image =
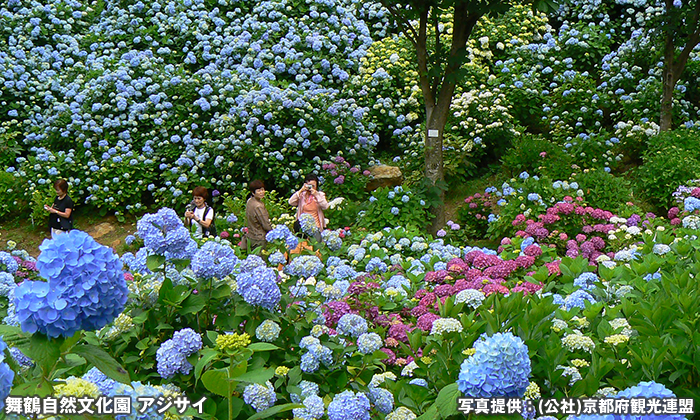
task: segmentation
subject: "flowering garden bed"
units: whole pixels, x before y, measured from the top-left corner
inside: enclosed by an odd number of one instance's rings
[[[696,397],[698,355],[687,349],[698,348],[697,317],[697,269],[700,244],[690,212],[673,209],[670,216],[683,218],[680,225],[652,215],[622,218],[567,197],[531,219],[521,213],[511,221],[518,234],[503,238],[497,251],[450,242],[450,238],[433,239],[402,227],[375,232],[343,230],[324,232],[324,242],[299,253],[289,253],[300,242],[283,223],[269,233],[270,247],[263,255],[242,256],[238,247],[222,237],[196,242],[174,211],[164,208],[139,220],[135,248],[119,257],[78,230],[45,242],[36,261],[17,248],[1,252],[2,290],[8,314],[1,329],[10,352],[2,366],[2,398],[10,395],[5,408],[31,417],[32,405],[15,405],[21,395],[89,398],[130,396],[134,407],[145,408],[141,418],[233,418],[372,419],[446,418],[457,414],[457,397],[515,397],[535,404],[543,398],[586,397]],[[174,400],[186,396],[190,405],[175,405],[161,413],[162,405],[143,406],[141,396]]]

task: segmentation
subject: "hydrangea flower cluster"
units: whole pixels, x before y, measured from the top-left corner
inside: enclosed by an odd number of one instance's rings
[[[380,336],[373,332],[371,333],[364,333],[359,336],[357,341],[358,351],[364,354],[371,354],[378,350],[382,347],[383,342]]]
[[[195,254],[191,262],[191,266],[196,276],[206,279],[221,279],[233,273],[235,268],[239,261],[231,247],[219,243],[215,241],[206,241],[202,246]]]
[[[86,233],[78,230],[73,230],[52,240],[45,240],[40,247],[41,253],[36,264],[40,274],[47,282],[25,281],[14,290],[14,301],[17,317],[24,332],[31,333],[39,332],[50,337],[71,336],[80,329],[90,331],[100,329],[109,323],[121,313],[127,300],[128,292],[122,269],[122,264],[117,255],[109,248],[99,244]]]
[[[474,343],[475,353],[465,360],[462,364],[457,383],[461,392],[466,396],[477,397],[522,397],[529,384],[529,377],[531,370],[527,347],[521,339],[511,333],[497,333],[490,337],[482,337]]]
[[[265,320],[255,329],[256,336],[259,340],[267,342],[272,342],[276,340],[279,336],[281,329],[278,324],[271,320]]]
[[[322,240],[331,251],[337,251],[341,249],[343,244],[342,238],[340,236],[340,232],[333,230],[324,230],[322,233]]]
[[[201,336],[190,328],[186,328],[174,333],[173,338],[166,341],[160,346],[156,353],[157,369],[159,374],[166,379],[170,378],[177,373],[189,374],[193,366],[185,359],[202,348],[202,340]]]
[[[277,399],[274,388],[268,380],[264,386],[259,384],[251,384],[245,387],[243,394],[243,398],[246,404],[250,405],[258,412],[263,411],[273,406]]]
[[[329,420],[370,420],[370,401],[364,393],[359,392],[356,394],[351,391],[345,391],[336,395],[328,406],[328,416]]]
[[[2,339],[0,336],[0,409],[3,409],[5,405],[5,400],[10,393],[14,377],[14,372],[4,360],[5,356],[5,351],[7,347],[6,343]]]
[[[277,274],[276,270],[266,267],[258,267],[249,272],[243,272],[236,277],[237,285],[237,291],[244,299],[248,303],[255,306],[260,306],[266,309],[271,310],[278,304],[281,298],[281,292],[277,283]]]
[[[294,249],[298,246],[299,240],[290,230],[287,226],[283,224],[279,224],[266,234],[266,241],[272,243],[277,240],[283,240],[286,247],[288,251]]]
[[[157,255],[162,255],[172,258],[191,258],[192,254],[197,248],[196,242],[192,239],[189,231],[184,225],[182,221],[176,212],[169,208],[161,208],[155,213],[144,215],[137,223],[137,234],[144,242],[144,246]]]
[[[338,323],[337,330],[339,334],[347,335],[356,338],[363,334],[367,332],[368,326],[366,320],[360,316],[355,314],[345,314],[339,319]]]
[[[320,232],[319,228],[316,224],[314,217],[303,212],[299,218],[299,223],[301,228],[301,232],[310,237],[313,237]]]
[[[290,263],[284,268],[285,273],[289,275],[302,277],[306,278],[310,277],[314,277],[318,275],[324,267],[323,263],[317,255],[301,255],[292,259]]]

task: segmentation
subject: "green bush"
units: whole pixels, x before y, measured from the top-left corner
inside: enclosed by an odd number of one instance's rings
[[[625,206],[627,202],[632,201],[633,197],[633,192],[630,181],[622,177],[618,177],[599,169],[587,169],[572,177],[579,184],[579,188],[583,190],[586,201],[590,206],[615,211],[621,206]]]
[[[659,134],[650,140],[649,148],[643,157],[643,165],[638,168],[635,173],[635,186],[641,195],[652,205],[658,209],[664,209],[671,206],[672,198],[671,193],[680,185],[690,180],[700,178],[700,135],[686,130],[678,130]]]
[[[4,172],[0,172],[0,191],[4,191],[3,199],[0,203],[0,216],[5,220],[14,218],[22,214],[27,212],[29,205],[24,196],[24,181],[20,178],[16,177],[9,173]]]
[[[380,188],[374,191],[369,200],[370,202],[366,211],[360,214],[358,221],[360,226],[372,230],[380,230],[386,227],[424,227],[419,225],[430,219],[427,210],[430,205],[417,194],[410,190],[398,186],[392,189],[388,188]]]
[[[505,154],[502,159],[502,163],[503,171],[510,174],[511,176],[515,176],[525,171],[531,174],[545,175],[549,176],[553,179],[567,179],[571,172],[571,158],[568,154],[564,153],[561,146],[535,135],[526,134],[513,140],[512,147]]]

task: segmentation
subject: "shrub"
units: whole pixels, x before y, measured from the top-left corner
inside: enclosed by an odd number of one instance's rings
[[[630,181],[622,177],[618,177],[599,169],[586,169],[572,177],[583,191],[586,202],[593,207],[608,209],[615,211],[621,206],[625,206],[625,201],[631,201],[633,196],[633,192]]]
[[[562,147],[539,136],[531,135],[526,134],[515,139],[512,144],[512,148],[509,149],[502,158],[503,170],[513,176],[525,171],[534,174],[547,175],[554,179],[565,179],[571,174],[571,157],[562,151]]]
[[[654,138],[643,158],[644,164],[635,171],[635,187],[649,203],[659,209],[664,209],[670,207],[672,200],[672,192],[682,183],[700,177],[700,140],[697,135],[686,130],[681,130],[660,134]]]

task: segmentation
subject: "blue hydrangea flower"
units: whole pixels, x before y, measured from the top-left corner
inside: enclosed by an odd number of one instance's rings
[[[98,388],[100,392],[105,395],[111,395],[115,386],[118,385],[116,381],[108,377],[97,368],[93,366],[86,374],[82,376],[82,379],[94,383]]]
[[[302,232],[310,237],[313,237],[320,232],[319,228],[316,224],[314,217],[309,214],[303,213],[299,218],[300,227]]]
[[[589,272],[585,272],[578,276],[574,281],[574,286],[580,287],[582,290],[589,291],[595,288],[595,283],[599,281],[598,277],[595,273]]]
[[[193,366],[185,359],[189,356],[202,348],[202,340],[200,335],[188,327],[175,333],[172,338],[164,342],[159,348],[156,353],[157,367],[158,372],[163,378],[167,379],[173,376],[177,373],[181,373],[186,375],[190,373]]]
[[[592,303],[596,302],[594,297],[584,290],[579,288],[564,299],[564,305],[567,311],[571,309],[571,308],[576,307],[580,309],[585,309],[585,301]]]
[[[5,400],[10,394],[14,377],[14,373],[7,363],[3,362],[0,365],[0,411],[4,408],[5,404]]]
[[[267,265],[261,257],[257,255],[251,254],[246,259],[241,262],[239,268],[241,273],[250,273],[257,268],[262,267],[266,267]]]
[[[276,265],[281,264],[285,264],[286,262],[286,258],[284,254],[278,251],[276,251],[268,257],[268,260],[270,264],[274,264]]]
[[[271,310],[278,304],[281,298],[281,292],[276,282],[277,278],[277,274],[276,270],[266,267],[257,267],[251,271],[239,274],[236,279],[238,287],[237,291],[244,299],[248,303],[255,306],[259,306]]]
[[[326,230],[322,232],[322,240],[331,251],[337,251],[341,249],[343,242],[339,234],[340,233],[336,231]]]
[[[457,382],[460,390],[465,396],[490,398],[491,397],[522,397],[529,383],[529,378],[531,370],[528,348],[520,338],[509,333],[497,333],[490,337],[481,336],[474,344],[475,353],[462,363]]]
[[[263,411],[273,406],[277,399],[274,388],[268,380],[265,386],[258,384],[251,384],[245,387],[243,394],[243,398],[246,404],[250,405],[258,412]]]
[[[235,268],[239,261],[231,247],[224,245],[215,241],[206,241],[196,253],[191,262],[191,266],[196,276],[207,279],[214,278],[221,279],[233,273]]]
[[[181,258],[186,254],[188,249],[194,241],[192,239],[189,230],[186,228],[176,212],[169,208],[161,208],[158,212],[144,215],[137,223],[137,234],[144,242],[144,246],[157,255],[164,255],[168,253],[174,258]]]
[[[367,332],[368,326],[366,320],[360,316],[355,314],[344,314],[338,322],[337,330],[339,334],[346,335],[354,337],[358,337],[363,334]]]
[[[618,398],[632,399],[641,398],[653,398],[662,399],[673,398],[677,397],[674,393],[663,385],[652,381],[648,382],[641,382],[620,392],[615,396]],[[660,414],[647,413],[644,415],[615,415],[616,420],[678,420],[685,419],[685,416],[678,414],[673,415],[669,414],[662,415]]]
[[[370,401],[380,413],[386,414],[390,413],[393,409],[394,403],[394,398],[393,394],[389,391],[382,388],[372,387],[368,393]]]
[[[290,263],[284,268],[285,273],[293,276],[308,277],[317,276],[324,267],[322,261],[315,255],[301,255],[292,259]]]
[[[359,336],[357,341],[358,351],[364,354],[370,354],[378,350],[382,347],[383,343],[381,338],[378,334],[371,332],[373,333],[364,333]]]
[[[14,280],[14,276],[7,272],[0,272],[0,296],[7,297],[17,286]]]
[[[3,271],[13,275],[16,273],[19,268],[19,265],[12,255],[4,251],[0,251],[0,271]]]
[[[137,238],[133,235],[128,235],[125,239],[125,241],[126,245],[130,246],[136,239]]]
[[[370,420],[370,401],[364,393],[359,392],[356,394],[351,391],[344,391],[343,393],[337,394],[328,406],[328,416],[329,420]]]
[[[376,271],[382,273],[387,272],[388,268],[387,264],[377,257],[374,257],[370,259],[365,268],[366,272],[374,272]]]
[[[128,292],[122,269],[122,263],[114,252],[109,248],[99,244],[85,232],[73,230],[52,240],[45,240],[40,247],[41,253],[37,261],[37,267],[41,276],[48,281],[26,281],[16,288],[14,302],[17,316],[23,331],[29,333],[40,332],[50,337],[71,336],[80,329],[90,331],[100,329],[109,323],[121,313],[127,300]]]
[[[292,233],[285,224],[278,225],[266,234],[266,240],[269,242],[273,242],[276,240],[283,240],[287,249],[290,250],[295,249],[298,245],[299,241],[297,237]]]
[[[325,410],[325,406],[323,400],[319,396],[315,395],[308,395],[303,401],[304,408],[293,409],[293,417],[305,420],[317,420],[324,416]]]
[[[425,379],[421,378],[415,378],[410,381],[409,384],[419,386],[428,387],[428,383]]]
[[[131,407],[141,407],[141,401],[138,399],[145,397],[157,399],[164,396],[162,391],[148,384],[143,384],[140,382],[132,382],[131,385],[116,383],[108,397],[121,396],[127,396],[131,398]],[[159,404],[153,404],[143,412],[140,410],[133,409],[130,414],[115,415],[115,420],[164,420],[164,413],[158,413]]]

